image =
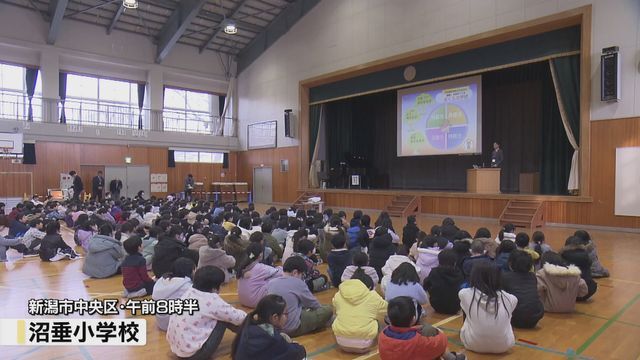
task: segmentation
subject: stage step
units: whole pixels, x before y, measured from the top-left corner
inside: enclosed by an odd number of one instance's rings
[[[385,209],[389,214],[390,216],[395,217],[405,218],[410,215],[414,215],[420,213],[421,208],[421,204],[420,197],[413,196],[409,195],[399,195],[394,197],[389,205]]]
[[[517,227],[534,229],[538,227],[544,226],[545,222],[544,209],[544,202],[533,200],[510,200],[509,202],[503,211],[499,219],[500,225],[504,225],[510,223]]]
[[[292,205],[294,207],[298,209],[302,209],[305,208],[305,204],[303,204],[308,202],[309,198],[314,197],[322,197],[318,194],[309,192],[303,192],[295,201]]]

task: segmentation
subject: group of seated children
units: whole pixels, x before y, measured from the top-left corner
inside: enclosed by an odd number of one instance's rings
[[[447,337],[420,319],[426,315],[423,306],[428,303],[438,313],[457,314],[461,309],[465,319],[460,335],[464,347],[477,352],[503,353],[515,343],[512,327],[534,328],[546,312],[572,312],[576,301],[588,300],[598,289],[593,277],[608,276],[608,271],[600,264],[594,244],[588,233],[580,230],[567,239],[564,247],[557,254],[547,245],[542,232],[534,232],[532,244],[527,233],[516,233],[512,225],[505,226],[494,240],[487,228],[479,228],[474,238],[448,218],[427,233],[418,228],[415,217],[409,217],[401,240],[395,231],[389,214],[382,212],[371,228],[371,218],[357,210],[349,221],[345,212],[334,214],[329,208],[322,213],[270,208],[263,217],[251,207],[243,210],[232,204],[210,206],[203,202],[139,198],[66,205],[71,210],[64,216],[75,225],[75,242],[84,253],[83,272],[94,279],[122,274],[125,297],[151,296],[156,300],[177,299],[196,299],[201,307],[193,314],[157,315],[156,326],[164,331],[173,353],[181,358],[206,359],[215,352],[227,328],[237,333],[232,349],[233,359],[304,359],[305,349],[290,339],[331,326],[339,349],[353,353],[366,353],[378,344],[381,359],[393,359],[400,350],[408,358],[441,356],[446,359],[462,359],[465,355],[446,352]],[[0,261],[9,247],[17,247],[26,253],[37,252],[44,262],[79,256],[62,240],[58,215],[50,217],[44,209],[40,214],[29,213],[29,227],[14,226],[21,236],[0,237]],[[256,309],[248,314],[228,304],[218,294],[220,287],[236,278],[240,305]],[[320,303],[313,294],[332,286],[338,289],[330,305]],[[18,210],[13,219],[0,215],[0,226],[7,226],[28,216]],[[317,266],[324,261],[328,264],[327,277]],[[56,213],[58,206],[44,206]],[[155,280],[148,276],[147,270],[153,270]],[[273,266],[281,259],[282,268]]]

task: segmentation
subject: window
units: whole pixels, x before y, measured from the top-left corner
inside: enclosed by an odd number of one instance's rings
[[[174,151],[174,158],[175,162],[190,163],[215,163],[219,164],[223,163],[224,153],[220,152],[214,152],[192,151]]]
[[[27,120],[29,112],[29,101],[26,80],[27,69],[22,66],[0,64],[0,118],[12,120]],[[39,70],[38,73],[34,95],[32,99],[32,117],[33,121],[42,121],[42,84]]]
[[[74,74],[68,74],[67,79],[67,89],[65,105],[65,115],[68,123],[138,129],[140,110],[138,104],[138,83],[118,80],[107,79]],[[143,128],[148,130],[148,117],[143,109]]]
[[[217,116],[212,116],[213,110],[213,95],[208,93],[171,88],[165,88],[164,93],[164,102],[163,119],[165,131],[173,131],[194,133],[209,134],[213,134],[214,120],[217,124],[219,120]]]

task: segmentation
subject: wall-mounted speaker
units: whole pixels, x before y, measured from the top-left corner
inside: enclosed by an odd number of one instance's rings
[[[24,143],[23,146],[23,156],[22,163],[25,164],[36,164],[36,155],[35,144],[31,143]]]
[[[601,62],[601,101],[616,101],[620,100],[620,60],[619,47],[616,46],[602,49]]]
[[[285,109],[284,112],[284,121],[285,133],[285,137],[293,138],[292,120],[291,117],[292,109]]]
[[[223,159],[222,168],[224,169],[228,169],[229,167],[229,153],[225,153],[227,152],[223,153]]]
[[[176,165],[175,162],[174,150],[168,150],[168,168],[175,168]]]

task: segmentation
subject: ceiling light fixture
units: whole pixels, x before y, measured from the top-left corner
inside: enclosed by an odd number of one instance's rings
[[[132,9],[136,9],[138,8],[138,4],[137,0],[123,0],[123,4],[122,5],[126,8]]]
[[[236,26],[236,23],[232,20],[227,20],[225,25],[224,28],[224,32],[227,34],[234,35],[232,34],[237,34],[238,30]]]

